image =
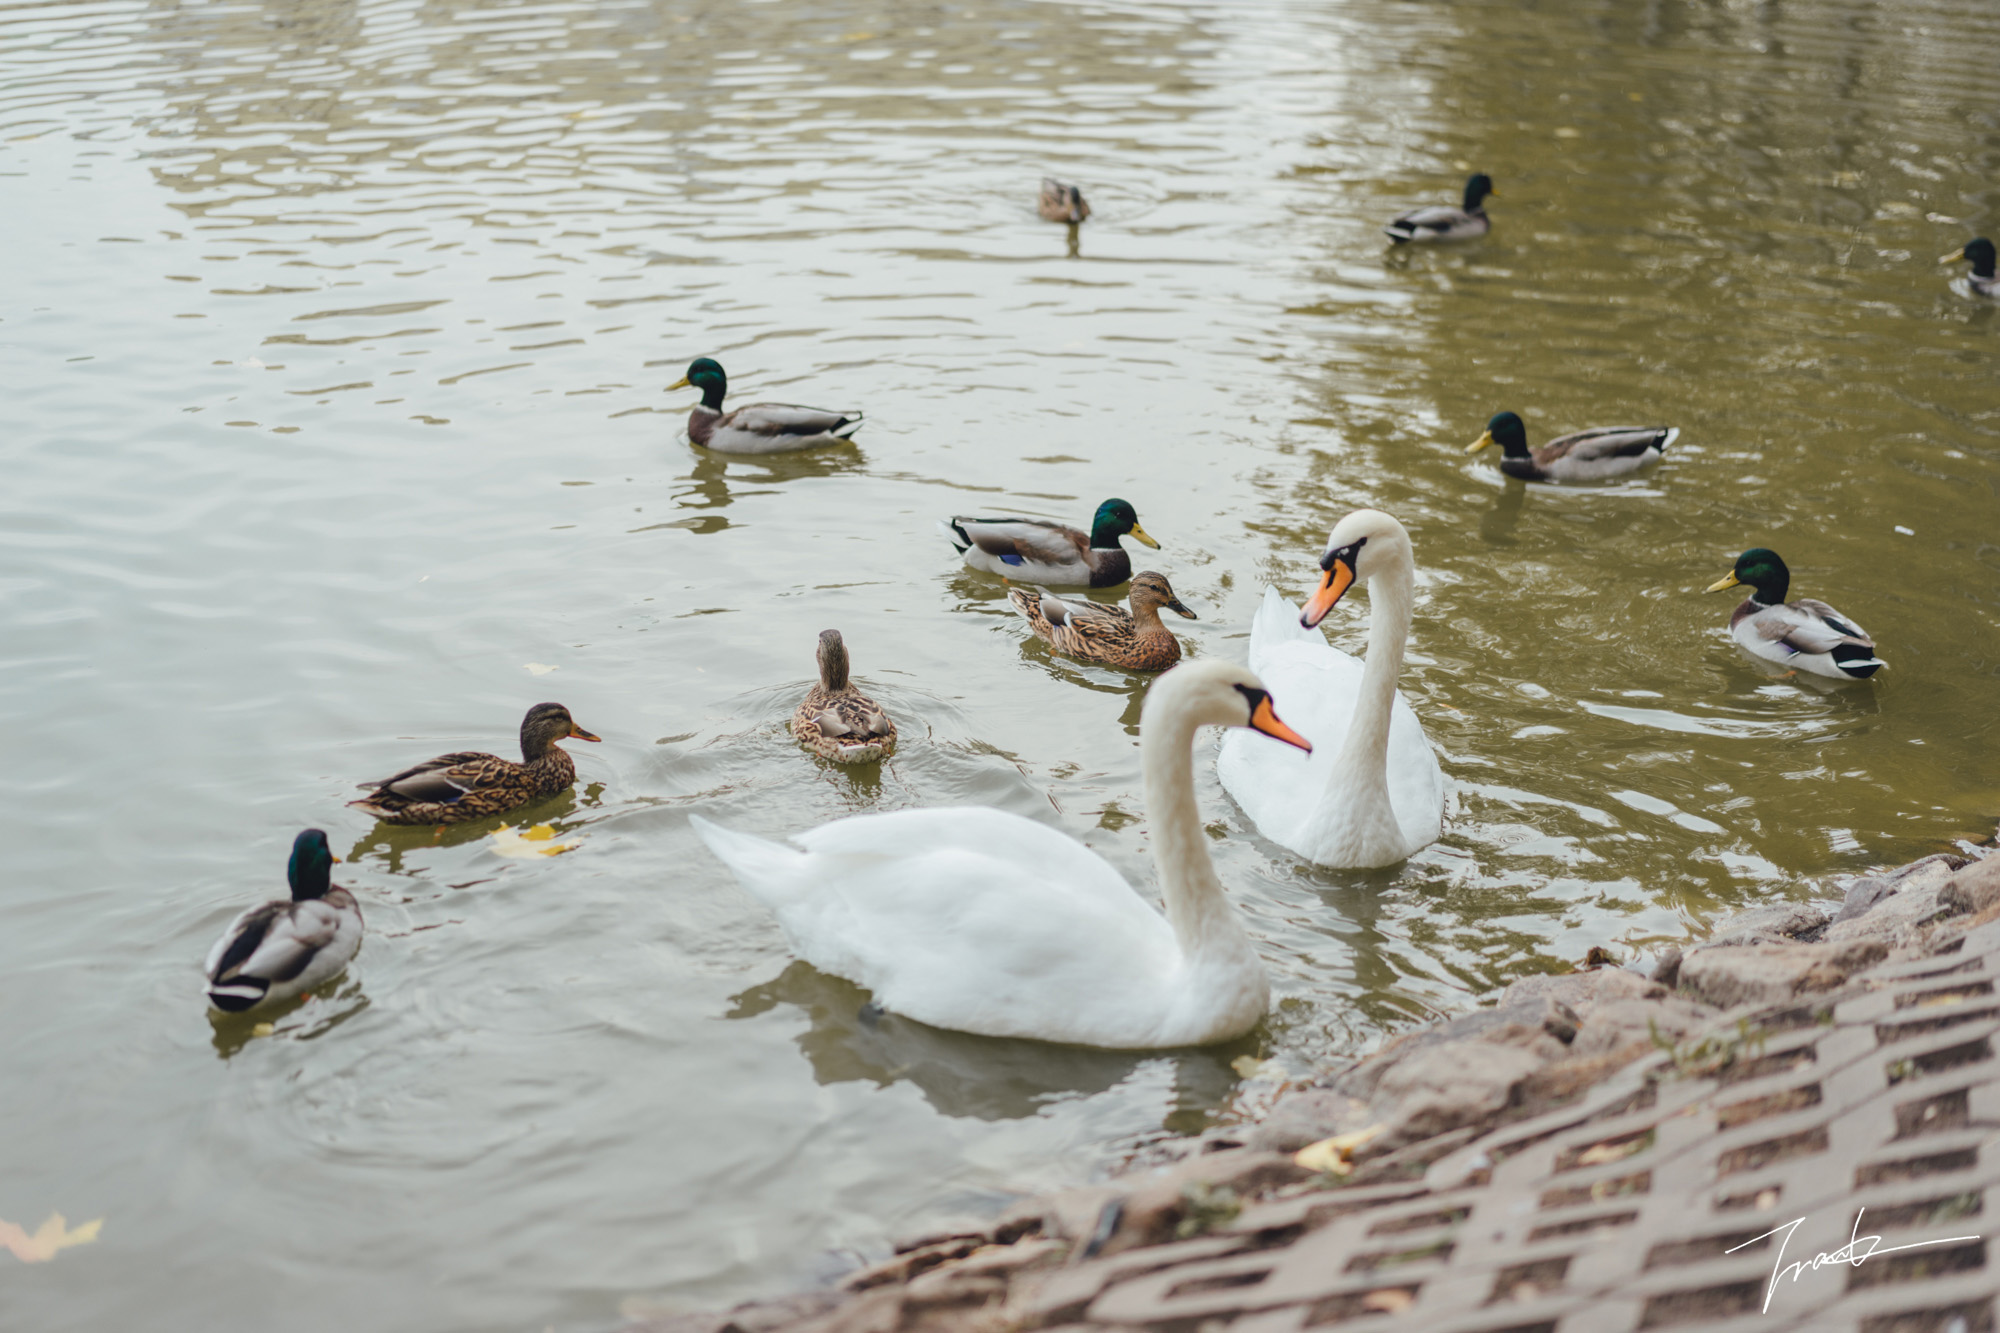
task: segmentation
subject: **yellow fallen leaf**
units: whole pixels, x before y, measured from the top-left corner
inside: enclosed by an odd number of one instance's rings
[[[48,1262],[59,1250],[96,1241],[103,1219],[96,1219],[71,1230],[60,1213],[53,1213],[32,1236],[17,1224],[0,1220],[0,1244],[9,1250],[23,1263]]]
[[[252,1037],[263,1037],[271,1035],[275,1030],[274,1024],[267,1022],[259,1022],[253,1025],[251,1031]]]
[[[1380,1312],[1397,1313],[1409,1307],[1415,1300],[1414,1295],[1406,1289],[1398,1288],[1387,1288],[1369,1292],[1363,1297],[1362,1304],[1367,1309]]]
[[[554,856],[581,846],[579,841],[556,841],[554,826],[542,824],[518,831],[512,826],[504,825],[494,831],[491,837],[494,851],[499,855],[516,858],[536,856]]]
[[[1242,1055],[1231,1061],[1231,1068],[1238,1076],[1246,1079],[1254,1077],[1267,1062],[1252,1055]]]
[[[525,670],[534,675],[539,676],[548,674],[559,668],[555,666],[536,662],[523,664]]]
[[[1344,1175],[1352,1171],[1351,1155],[1353,1151],[1381,1133],[1385,1126],[1377,1124],[1367,1128],[1322,1140],[1299,1150],[1294,1157],[1295,1163],[1305,1169]]]

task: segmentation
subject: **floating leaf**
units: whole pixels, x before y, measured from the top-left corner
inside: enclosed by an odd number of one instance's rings
[[[1339,1175],[1348,1174],[1352,1169],[1351,1155],[1355,1150],[1381,1133],[1384,1127],[1381,1123],[1367,1128],[1336,1136],[1311,1144],[1297,1152],[1294,1157],[1296,1164],[1304,1168]]]
[[[546,675],[558,669],[556,666],[534,662],[524,664],[524,669],[531,674],[538,676]]]
[[[258,1022],[253,1025],[251,1032],[252,1037],[263,1037],[271,1035],[275,1030],[274,1024],[267,1022]]]
[[[518,830],[507,824],[495,830],[491,836],[494,851],[499,855],[515,858],[538,856],[554,856],[581,846],[579,841],[556,841],[554,826],[547,824],[541,824],[526,829]]]
[[[96,1241],[103,1219],[96,1219],[71,1230],[60,1213],[53,1213],[31,1236],[18,1224],[0,1220],[0,1244],[12,1252],[20,1261],[28,1263],[47,1262],[63,1249]]]
[[[1415,1297],[1409,1290],[1401,1288],[1386,1288],[1369,1292],[1363,1297],[1362,1306],[1372,1311],[1391,1313],[1399,1313],[1414,1303]]]

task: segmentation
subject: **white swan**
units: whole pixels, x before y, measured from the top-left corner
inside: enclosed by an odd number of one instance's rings
[[[1191,748],[1200,725],[1250,727],[1305,749],[1310,747],[1278,719],[1257,677],[1233,663],[1197,662],[1163,673],[1147,693],[1142,714],[1142,769],[1165,916],[1145,902],[1104,859],[1064,834],[1021,816],[981,807],[902,811],[843,819],[796,836],[801,851],[689,817],[696,831],[750,892],[774,909],[797,954],[818,968],[868,987],[882,1007],[937,1026],[976,1033],[1133,1050],[1194,1045],[1235,1038],[1261,1021],[1270,1000],[1265,971],[1216,877],[1194,794]]]
[[[1394,864],[1439,838],[1446,798],[1443,776],[1418,719],[1395,689],[1413,612],[1414,564],[1408,533],[1396,519],[1377,510],[1358,510],[1341,520],[1328,539],[1321,585],[1298,616],[1275,589],[1269,589],[1252,625],[1249,664],[1287,703],[1287,710],[1314,747],[1311,757],[1242,745],[1236,736],[1226,737],[1218,761],[1219,779],[1262,833],[1317,865],[1366,869]],[[1315,628],[1352,585],[1367,581],[1372,608],[1366,665],[1328,645]]]

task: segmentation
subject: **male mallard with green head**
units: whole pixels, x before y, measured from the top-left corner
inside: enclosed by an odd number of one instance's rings
[[[1660,458],[1680,433],[1677,427],[1630,427],[1592,428],[1559,437],[1544,445],[1530,449],[1522,419],[1510,410],[1492,416],[1483,435],[1466,450],[1473,454],[1496,442],[1504,449],[1500,468],[1507,475],[1530,481],[1601,481],[1628,474]]]
[[[1838,679],[1867,679],[1887,664],[1878,658],[1873,640],[1855,623],[1824,602],[1808,599],[1786,602],[1790,572],[1782,559],[1769,549],[1754,548],[1739,555],[1731,573],[1706,588],[1709,593],[1747,584],[1753,593],[1735,609],[1730,620],[1730,634],[1742,649],[1760,659]]]
[[[1036,634],[1056,651],[1078,660],[1138,671],[1165,671],[1181,659],[1181,644],[1159,619],[1162,606],[1192,620],[1197,615],[1177,598],[1165,576],[1148,570],[1133,577],[1128,598],[1131,611],[1082,600],[1062,600],[1042,590],[1010,588],[1008,597]]]
[[[1953,253],[1941,257],[1939,263],[1969,262],[1972,267],[1966,279],[1970,291],[1975,295],[1988,298],[2000,299],[2000,274],[1996,274],[1996,247],[1990,239],[1975,238]]]
[[[1038,207],[1039,215],[1045,220],[1073,225],[1079,224],[1089,217],[1091,210],[1076,186],[1045,177],[1041,180]]]
[[[1037,519],[955,517],[938,525],[969,567],[1033,583],[1063,586],[1114,587],[1131,578],[1131,562],[1119,539],[1127,534],[1154,550],[1160,546],[1139,525],[1134,508],[1125,500],[1112,498],[1099,505],[1089,534],[1068,526]]]
[[[362,914],[350,890],[331,885],[331,866],[337,862],[323,830],[307,829],[296,836],[287,871],[292,898],[269,901],[238,914],[209,952],[204,965],[205,989],[211,1006],[226,1013],[239,1013],[300,995],[339,974],[357,953],[363,934]]]
[[[860,691],[849,679],[849,660],[840,631],[829,629],[820,633],[817,654],[820,679],[796,709],[790,725],[796,739],[815,754],[835,762],[857,764],[879,760],[893,752],[897,738],[896,726],[874,701]]]
[[[1484,209],[1485,198],[1498,196],[1491,179],[1483,172],[1469,178],[1465,189],[1462,206],[1436,205],[1420,208],[1401,215],[1385,228],[1385,232],[1395,244],[1466,240],[1485,235],[1490,231],[1491,223]]]
[[[413,825],[460,823],[496,815],[567,790],[577,781],[574,762],[558,742],[571,738],[595,743],[601,739],[576,725],[567,709],[558,703],[539,703],[527,711],[519,731],[523,759],[519,764],[484,752],[455,752],[441,755],[381,780],[359,784],[370,796],[348,803],[387,823]]]
[[[668,387],[668,392],[691,386],[701,389],[703,398],[690,412],[687,429],[692,443],[725,454],[764,454],[796,451],[846,442],[862,423],[862,412],[839,412],[799,406],[764,403],[743,406],[724,414],[722,408],[728,377],[718,362],[705,356],[691,363],[685,376]]]

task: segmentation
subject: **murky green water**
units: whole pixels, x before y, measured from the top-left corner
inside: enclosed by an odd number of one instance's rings
[[[0,1258],[0,1324],[27,1329],[574,1330],[805,1284],[901,1235],[1095,1169],[1146,1137],[1197,1128],[1260,1094],[1228,1062],[1253,1051],[1300,1070],[1603,943],[1626,957],[1740,904],[1810,892],[1805,880],[1984,835],[1995,805],[2000,312],[1953,295],[1933,257],[2000,225],[2000,16],[1982,2],[1237,5],[149,2],[0,7],[0,233],[6,237],[5,806],[1,1220],[105,1218],[102,1239],[35,1268]],[[1263,582],[1301,592],[1330,523],[1366,502],[1410,525],[1423,571],[1406,691],[1443,755],[1455,801],[1445,840],[1394,873],[1316,872],[1252,833],[1202,767],[1219,862],[1269,961],[1281,1003],[1257,1039],[1218,1052],[1134,1059],[856,1022],[861,994],[791,962],[774,925],[688,834],[689,809],[772,834],[862,810],[977,800],[1054,821],[1151,885],[1135,743],[1137,682],[1051,660],[932,530],[938,514],[1016,508],[1079,520],[1108,495],[1133,499],[1197,625],[1180,625],[1195,653],[1238,655]],[[555,697],[607,743],[575,747],[586,784],[548,815],[583,846],[558,860],[505,860],[482,838],[379,831],[341,806],[356,781],[445,748],[507,748],[526,704]],[[308,822],[331,830],[372,931],[347,983],[246,1044],[203,1018],[195,966],[234,910],[277,889],[290,836]],[[1892,666],[1872,687],[1830,692],[1759,676],[1723,636],[1730,599],[1697,593],[1754,543],[1874,632]],[[700,353],[722,358],[737,395],[868,410],[858,448],[763,463],[697,458],[678,438],[690,395],[660,392]],[[1672,457],[1643,481],[1589,492],[1510,486],[1460,450],[1504,406],[1535,434],[1628,420],[1682,425]],[[879,775],[818,768],[782,732],[824,626],[839,626],[905,740]],[[1380,221],[1455,191],[1474,166],[1498,178],[1494,236],[1467,249],[1385,257]],[[1097,209],[1075,257],[1031,208],[1044,171],[1079,180]],[[1329,622],[1358,651],[1362,602]]]

